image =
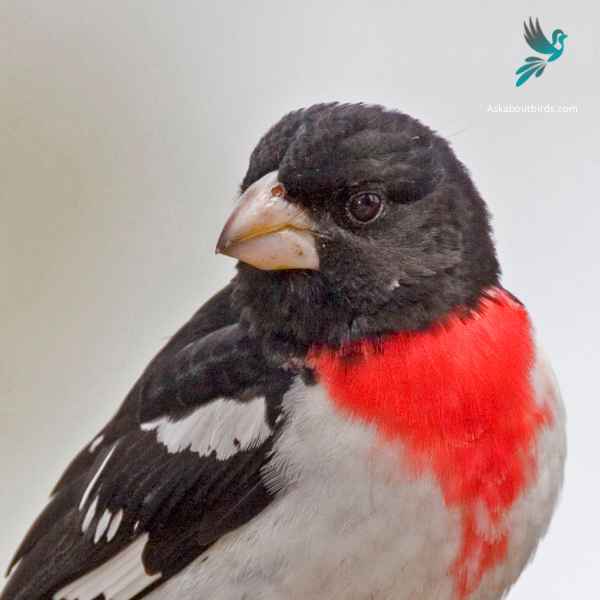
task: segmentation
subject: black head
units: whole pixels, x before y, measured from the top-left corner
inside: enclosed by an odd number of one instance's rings
[[[274,195],[285,194],[285,200],[311,220],[310,231],[318,257],[318,268],[277,268],[265,270],[240,262],[235,283],[234,303],[240,308],[243,321],[270,344],[300,354],[313,344],[339,345],[351,339],[382,336],[393,332],[426,328],[457,307],[473,307],[486,289],[497,284],[499,272],[486,207],[466,171],[445,140],[410,116],[376,106],[334,103],[317,105],[288,114],[263,137],[252,154],[248,171],[241,187],[242,192],[273,171],[280,185]]]

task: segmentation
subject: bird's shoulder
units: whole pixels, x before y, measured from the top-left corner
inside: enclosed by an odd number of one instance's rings
[[[261,476],[279,426],[281,399],[293,379],[289,371],[268,361],[259,343],[238,323],[239,316],[232,307],[230,285],[203,306],[167,344],[145,370],[114,417],[74,459],[55,488],[49,502],[24,539],[11,564],[12,572],[1,600],[75,599],[90,600],[100,597],[138,598],[186,566],[222,535],[248,521],[271,503],[272,495]]]

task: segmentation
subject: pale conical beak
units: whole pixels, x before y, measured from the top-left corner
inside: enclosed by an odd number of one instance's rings
[[[267,174],[250,186],[242,195],[237,206],[226,223],[217,243],[216,252],[233,257],[262,270],[310,269],[319,270],[319,261],[314,238],[315,225],[302,208],[293,204],[286,199],[286,191],[277,178],[278,173],[274,171]]]

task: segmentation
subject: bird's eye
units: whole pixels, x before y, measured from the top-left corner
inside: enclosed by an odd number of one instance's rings
[[[379,194],[372,192],[359,192],[350,197],[347,206],[347,210],[353,220],[363,223],[367,223],[374,220],[380,213],[383,206],[383,200]]]

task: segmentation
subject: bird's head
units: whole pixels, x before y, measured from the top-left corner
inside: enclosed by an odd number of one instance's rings
[[[564,40],[569,36],[560,29],[556,29],[553,31],[552,38],[552,45],[559,48],[563,46]]]
[[[318,105],[288,114],[263,136],[252,154],[238,204],[224,228],[216,250],[239,259],[234,296],[243,321],[275,349],[299,354],[314,344],[340,345],[352,339],[380,337],[396,331],[424,329],[456,307],[473,307],[485,289],[497,283],[498,269],[486,208],[466,170],[443,139],[411,116],[377,106],[335,103]]]

